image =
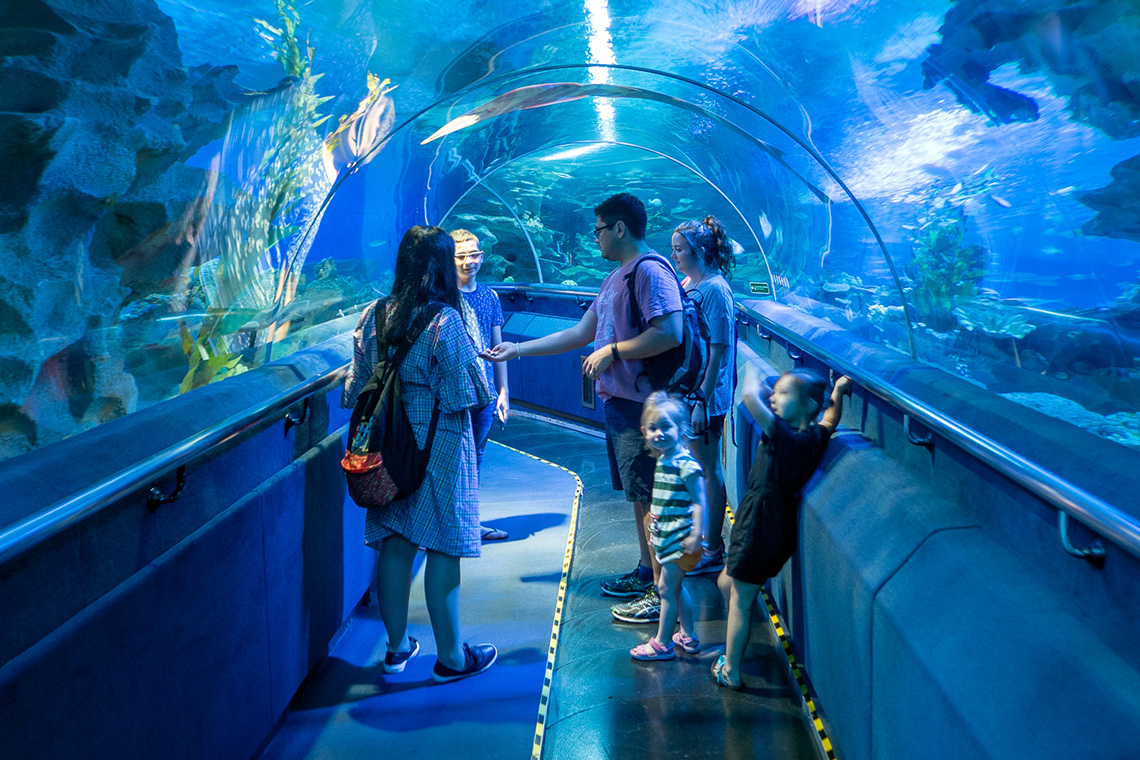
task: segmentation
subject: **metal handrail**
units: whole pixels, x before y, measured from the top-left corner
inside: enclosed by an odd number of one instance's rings
[[[80,520],[138,489],[144,487],[165,474],[187,464],[268,419],[283,412],[295,403],[344,381],[349,364],[345,363],[297,385],[247,410],[232,416],[211,427],[148,457],[102,480],[81,492],[60,501],[0,531],[0,562],[5,562],[66,529]]]
[[[743,304],[737,303],[737,311],[786,341],[817,357],[861,386],[983,462],[998,472],[1140,559],[1140,520],[1128,514],[989,438],[949,417],[923,402],[874,376],[860,372],[855,366],[840,356],[803,338],[802,336]],[[554,295],[588,295],[587,291],[576,291],[536,285],[506,284],[494,286],[503,292],[528,291]]]
[[[576,289],[563,286],[553,286],[542,284],[497,283],[493,283],[489,286],[498,293],[524,293],[531,292],[546,295],[565,295],[594,298],[598,292],[597,288],[584,287]]]
[[[737,310],[786,340],[811,353],[880,398],[914,418],[1007,477],[1136,556],[1140,558],[1140,521],[974,430],[955,421],[916,398],[871,375],[861,373],[853,364],[743,304],[737,304]],[[0,563],[55,535],[90,514],[199,457],[299,401],[342,382],[348,368],[347,363],[301,383],[291,389],[153,455],[105,479],[82,492],[57,503],[0,531]],[[495,286],[496,290],[579,296],[592,295],[591,290],[574,290],[546,286],[505,284]]]
[[[742,304],[737,304],[737,309],[784,339],[817,357],[837,371],[852,378],[854,382],[903,412],[918,420],[925,426],[982,461],[998,472],[1118,545],[1136,557],[1140,557],[1140,520],[1121,511],[1108,503],[1036,464],[973,429],[961,424],[903,391],[871,375],[862,373],[853,365],[838,355],[803,338],[797,333]]]

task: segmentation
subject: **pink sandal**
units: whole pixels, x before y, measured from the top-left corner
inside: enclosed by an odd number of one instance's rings
[[[657,642],[655,637],[652,637],[645,643],[630,649],[630,654],[633,659],[645,661],[662,660],[673,660],[675,656],[674,646],[671,642],[668,646],[663,646]]]
[[[672,642],[683,651],[688,654],[695,654],[700,652],[701,646],[699,639],[684,635],[680,630],[672,635]]]

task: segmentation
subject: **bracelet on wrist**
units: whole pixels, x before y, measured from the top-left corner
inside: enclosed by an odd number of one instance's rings
[[[616,342],[611,344],[611,354],[614,361],[619,361],[620,357]]]
[[[522,343],[516,341],[516,358],[521,360],[522,354],[522,348],[521,350]]]

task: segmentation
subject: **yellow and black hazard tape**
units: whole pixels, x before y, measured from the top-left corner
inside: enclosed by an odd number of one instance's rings
[[[802,670],[798,664],[790,641],[786,633],[786,627],[770,595],[766,586],[761,586],[761,594],[765,604],[770,625],[780,642],[789,669],[799,688],[802,706],[810,718],[821,749],[828,760],[836,760],[836,755],[831,741],[828,736],[818,708],[818,703]],[[734,516],[729,505],[727,512],[730,523],[734,523]]]
[[[537,760],[541,758],[552,685],[554,667],[559,641],[559,636],[568,584],[570,568],[574,551],[580,501],[583,493],[583,485],[579,475],[565,467],[499,442],[495,441],[497,445],[564,471],[573,477],[576,484],[559,588],[549,644],[548,653],[531,755],[532,760]]]
[[[836,755],[833,746],[827,734],[818,709],[818,704],[802,671],[798,664],[787,635],[785,625],[766,588],[762,586],[761,591],[768,613],[770,623],[779,639],[788,664],[800,690],[802,703],[811,720],[824,754],[831,760],[836,760]]]

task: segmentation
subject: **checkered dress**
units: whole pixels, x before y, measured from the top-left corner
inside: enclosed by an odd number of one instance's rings
[[[487,406],[493,398],[460,314],[451,308],[444,308],[421,334],[399,368],[406,408],[419,446],[425,445],[434,401],[439,399],[440,413],[425,481],[412,496],[383,508],[368,509],[364,541],[375,548],[387,537],[397,532],[415,545],[453,556],[478,557],[481,549],[476,458],[469,408]],[[342,397],[342,406],[350,408],[374,372],[379,357],[373,305],[366,308],[354,333],[355,354]]]

